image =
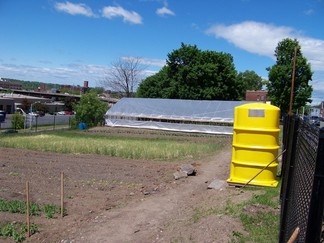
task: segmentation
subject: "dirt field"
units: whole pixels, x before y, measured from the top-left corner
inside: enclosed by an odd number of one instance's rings
[[[228,242],[232,237],[232,231],[244,232],[239,220],[222,214],[204,216],[197,223],[192,219],[198,209],[207,210],[212,208],[223,209],[229,199],[234,202],[239,202],[249,199],[252,192],[238,190],[228,186],[225,182],[229,176],[229,169],[231,157],[231,138],[224,138],[220,141],[225,144],[225,148],[217,154],[198,161],[182,161],[172,162],[150,161],[138,161],[95,155],[70,155],[39,152],[24,150],[0,148],[0,198],[25,200],[25,190],[26,180],[30,185],[30,197],[32,201],[40,204],[53,203],[60,206],[60,174],[64,171],[65,179],[65,206],[68,214],[63,219],[58,214],[54,219],[32,216],[31,222],[38,224],[40,232],[31,236],[26,242]],[[197,168],[197,175],[174,181],[173,174],[183,163],[191,163]],[[0,212],[0,221],[25,221],[25,215],[12,214]],[[216,179],[224,182],[223,186],[218,189],[207,189],[208,184]],[[196,139],[199,143],[199,138],[191,137],[185,139]],[[11,242],[9,239],[3,242]]]

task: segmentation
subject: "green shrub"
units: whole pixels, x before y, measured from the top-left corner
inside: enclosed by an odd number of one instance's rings
[[[24,116],[17,112],[14,114],[13,115],[11,121],[11,125],[15,130],[24,128],[24,118],[25,120]]]

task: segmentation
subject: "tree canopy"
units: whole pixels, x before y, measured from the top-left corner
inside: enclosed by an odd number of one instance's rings
[[[195,100],[236,100],[240,98],[241,91],[238,84],[237,75],[233,61],[233,57],[229,54],[220,52],[210,51],[202,51],[195,45],[187,45],[182,43],[180,48],[168,54],[167,65],[162,68],[158,73],[143,80],[137,91],[137,97],[154,98],[192,99]]]
[[[79,104],[75,104],[74,110],[76,111],[75,120],[77,124],[81,122],[86,123],[88,127],[95,126],[100,122],[102,122],[104,118],[104,114],[106,113],[108,107],[106,103],[100,101],[95,92],[89,92],[81,96]]]
[[[237,80],[239,84],[240,87],[238,87],[241,92],[240,97],[241,99],[245,99],[245,94],[247,90],[262,90],[263,82],[262,78],[254,71],[251,71],[247,70],[243,72],[240,72],[237,76]]]
[[[292,40],[292,39],[287,38],[279,42],[275,50],[276,64],[266,69],[269,71],[269,80],[267,83],[268,95],[272,103],[280,108],[282,112],[286,113],[289,111],[290,97],[292,82],[292,78],[294,58],[294,54],[295,46],[297,49],[296,58],[296,62],[294,87],[293,110],[296,110],[304,105],[308,102],[311,102],[312,86],[308,84],[312,79],[312,74],[311,67],[307,60],[303,55],[301,51],[301,47],[296,39]]]

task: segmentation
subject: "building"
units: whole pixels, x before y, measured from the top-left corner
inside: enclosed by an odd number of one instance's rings
[[[324,118],[324,101],[322,101],[320,105],[320,117]]]
[[[5,89],[9,89],[22,90],[22,85],[17,83],[12,82],[8,82],[4,81],[1,79],[0,80],[0,87]]]
[[[265,102],[269,101],[269,99],[267,95],[267,91],[259,90],[258,91],[252,90],[247,90],[246,93],[246,99],[244,100],[249,101],[258,101]]]
[[[15,112],[17,108],[21,106],[23,102],[23,100],[26,100],[31,104],[39,102],[40,103],[44,103],[51,102],[51,100],[46,98],[37,97],[29,96],[18,94],[12,94],[14,93],[8,94],[4,93],[0,93],[0,110],[4,111],[8,114],[11,114]]]

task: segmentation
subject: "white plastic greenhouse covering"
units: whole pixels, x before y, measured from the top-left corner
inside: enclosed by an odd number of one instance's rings
[[[107,126],[118,127],[142,128],[175,131],[217,134],[233,134],[234,107],[248,103],[247,101],[218,101],[196,100],[164,99],[138,98],[123,98],[107,111],[105,118],[105,123]]]

